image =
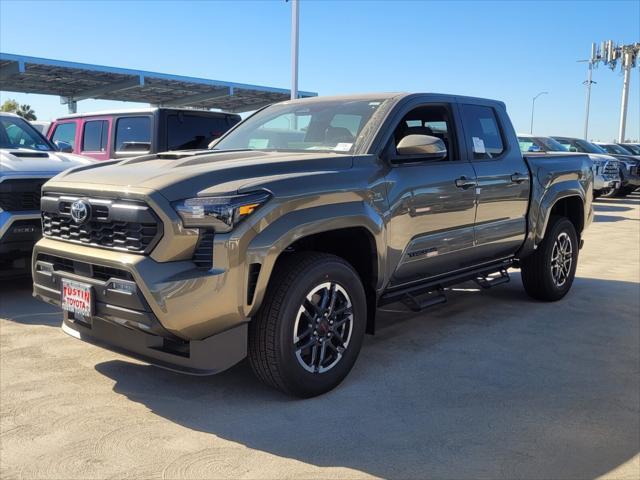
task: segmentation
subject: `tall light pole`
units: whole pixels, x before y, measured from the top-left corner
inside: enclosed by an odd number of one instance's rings
[[[534,117],[535,103],[536,99],[540,96],[544,94],[548,94],[548,92],[546,91],[542,91],[533,97],[532,102],[531,122],[530,129],[530,134],[534,133],[533,132]]]
[[[585,114],[584,129],[583,138],[588,141],[588,130],[590,110],[590,103],[591,89],[592,85],[598,83],[592,80],[593,66],[593,62],[590,58],[589,60],[580,60],[577,62],[588,62],[588,69],[587,80],[583,83],[586,87],[586,95]],[[593,59],[593,52],[592,57]]]
[[[632,51],[623,51],[623,65],[624,77],[621,104],[620,120],[618,138],[618,143],[625,143],[625,138],[626,121],[627,113],[630,76],[632,65]],[[638,48],[638,52],[640,52],[640,48]]]
[[[292,10],[291,41],[291,99],[295,99],[298,98],[298,55],[299,33],[299,5],[298,0],[291,0]]]

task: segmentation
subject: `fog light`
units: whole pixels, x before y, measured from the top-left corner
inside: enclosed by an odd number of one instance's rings
[[[54,269],[53,264],[41,262],[38,262],[36,266],[38,272],[39,272],[43,273],[47,275],[51,275],[54,271]]]
[[[137,289],[136,284],[132,282],[121,280],[113,279],[110,281],[110,285],[109,289],[123,293],[128,294],[132,294],[136,293]]]

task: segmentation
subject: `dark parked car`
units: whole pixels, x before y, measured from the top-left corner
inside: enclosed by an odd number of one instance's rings
[[[586,153],[593,162],[594,185],[593,190],[595,198],[603,195],[608,196],[612,194],[618,190],[621,184],[620,167],[618,162],[612,156],[598,153]],[[518,140],[520,148],[523,153],[540,152],[560,154],[561,155],[569,152],[568,146],[562,144],[553,138],[526,134],[518,134]]]
[[[594,154],[608,155],[616,160],[618,165],[618,172],[620,176],[620,186],[617,188],[602,195],[605,196],[622,196],[626,195],[637,188],[640,182],[637,162],[631,158],[624,158],[626,155],[621,156],[617,154],[608,152],[600,145],[578,138],[554,136],[553,138],[567,147],[570,151]]]
[[[340,384],[355,363],[366,331],[374,333],[377,306],[400,301],[417,311],[446,300],[444,288],[471,279],[486,289],[509,281],[508,268],[520,266],[525,291],[534,298],[550,302],[561,299],[571,289],[584,230],[592,222],[592,163],[586,155],[522,154],[503,102],[441,94],[375,94],[294,100],[275,104],[252,115],[215,143],[209,152],[168,152],[78,169],[57,177],[43,187],[42,207],[44,238],[36,245],[33,257],[34,295],[64,309],[63,329],[71,335],[171,369],[194,374],[215,374],[247,357],[260,380],[290,394],[305,397],[321,394]]]
[[[615,143],[595,142],[595,145],[601,148],[614,157],[619,161],[621,167],[620,169],[622,181],[621,187],[617,193],[619,197],[627,195],[640,187],[640,155],[634,154],[631,147],[627,145],[620,145]]]
[[[111,111],[69,115],[58,119],[48,128],[48,138],[58,145],[63,151],[74,152],[100,160],[124,158],[145,154],[174,150],[206,149],[210,142],[218,138],[240,121],[240,115],[234,114],[188,109],[162,108],[149,108],[147,109]]]

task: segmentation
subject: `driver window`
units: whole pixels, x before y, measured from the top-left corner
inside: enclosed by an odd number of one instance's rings
[[[447,149],[447,157],[443,161],[447,161],[456,158],[451,149],[454,148],[455,143],[452,139],[452,131],[451,116],[447,108],[442,105],[430,105],[416,108],[408,113],[400,122],[394,131],[394,149],[402,139],[409,135],[426,135],[440,138],[444,143]]]

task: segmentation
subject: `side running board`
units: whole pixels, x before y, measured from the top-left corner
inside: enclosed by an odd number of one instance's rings
[[[479,276],[474,279],[475,283],[479,285],[482,289],[488,289],[501,284],[507,283],[511,280],[508,272],[505,268],[499,272],[501,274],[497,277],[483,276]]]
[[[443,290],[447,287],[468,281],[473,281],[482,288],[486,289],[509,282],[510,278],[507,269],[514,263],[512,258],[502,261],[437,279],[430,279],[408,285],[390,288],[381,295],[378,301],[378,306],[382,306],[396,302],[402,302],[413,311],[418,312],[435,305],[441,304],[448,301]],[[496,277],[490,276],[499,273]]]

